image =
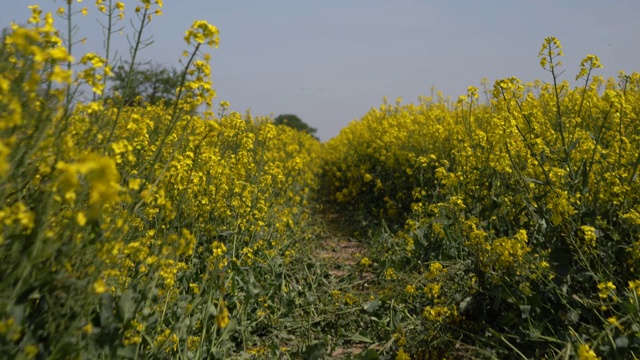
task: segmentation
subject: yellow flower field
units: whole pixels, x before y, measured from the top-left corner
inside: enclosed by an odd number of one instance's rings
[[[601,64],[596,55],[587,55],[578,67],[575,86],[560,78],[562,47],[557,38],[545,38],[538,56],[549,78],[527,84],[514,77],[470,88],[454,102],[438,94],[410,104],[384,102],[323,145],[309,134],[273,124],[273,119],[234,112],[225,100],[215,106],[209,53],[220,41],[216,26],[197,20],[185,33],[184,65],[174,101],[130,104],[122,94],[109,95],[108,86],[116,64],[107,44],[104,53],[73,54],[71,34],[61,35],[56,21],[71,29],[75,16],[96,12],[110,25],[118,24],[130,10],[138,21],[133,38],[141,39],[147,24],[162,14],[163,1],[142,0],[133,10],[116,1],[95,1],[95,8],[69,1],[54,14],[45,13],[35,4],[26,26],[13,25],[4,32],[0,46],[0,331],[0,355],[14,359],[121,358],[213,359],[349,357],[365,359],[496,358],[638,358],[640,347],[640,73],[622,74],[615,80],[596,76]],[[327,256],[322,241],[339,237],[354,239],[360,246],[349,261]],[[145,43],[140,39],[133,46],[131,64]]]
[[[516,78],[498,80],[491,87],[485,80],[483,90],[472,87],[455,101],[437,97],[423,97],[418,104],[384,103],[347,127],[323,147],[322,193],[343,211],[384,222],[387,235],[373,239],[373,260],[384,273],[399,269],[428,275],[418,283],[425,288],[426,297],[409,299],[407,306],[413,309],[412,336],[416,355],[437,348],[438,356],[450,353],[455,346],[470,347],[469,356],[540,358],[550,356],[569,356],[579,347],[579,354],[599,352],[607,356],[638,356],[638,305],[636,283],[639,277],[638,228],[640,144],[640,74],[620,74],[618,79],[604,79],[593,74],[602,66],[595,54],[584,57],[575,80],[583,85],[574,88],[559,78],[562,50],[560,42],[552,37],[545,39],[539,54],[540,64],[549,74],[549,80],[525,84]],[[447,261],[446,275],[434,282],[426,267]]]

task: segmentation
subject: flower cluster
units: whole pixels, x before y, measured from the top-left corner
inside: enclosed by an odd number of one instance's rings
[[[532,350],[538,348],[537,338],[525,343],[534,323],[568,332],[574,322],[559,320],[584,313],[579,320],[591,327],[611,329],[611,324],[595,313],[601,311],[625,313],[635,308],[632,322],[638,320],[637,303],[627,306],[612,291],[635,283],[640,264],[639,237],[640,183],[638,173],[640,162],[640,74],[621,74],[617,80],[594,76],[594,71],[603,66],[596,55],[586,55],[575,78],[583,82],[577,88],[560,79],[563,53],[559,40],[546,37],[539,53],[540,65],[551,74],[552,81],[524,83],[515,77],[497,80],[492,87],[484,80],[481,89],[472,87],[454,102],[437,93],[432,97],[421,97],[416,105],[386,102],[345,128],[324,147],[321,181],[322,190],[338,210],[385,221],[390,230],[377,241],[372,263],[384,263],[386,268],[422,272],[423,263],[453,261],[461,275],[441,284],[426,284],[426,297],[443,299],[421,310],[428,325],[456,313],[445,306],[458,306],[462,317],[478,326],[510,334],[519,332],[521,345],[535,357],[547,356]],[[467,327],[460,328],[460,337],[476,344]],[[581,333],[595,341],[603,336]],[[396,270],[395,277],[400,280],[404,275]],[[569,335],[560,341],[576,341]],[[484,91],[485,103],[478,101]]]
[[[208,54],[186,64],[182,93],[172,113],[163,106],[128,107],[104,96],[106,80],[111,74],[108,54],[86,53],[75,66],[67,68],[73,61],[53,25],[53,18],[34,5],[29,27],[12,26],[0,45],[0,249],[2,279],[0,283],[0,353],[17,358],[32,358],[36,352],[44,357],[63,358],[76,356],[109,357],[118,352],[158,358],[190,353],[189,357],[234,349],[223,331],[245,316],[237,313],[240,304],[250,308],[252,300],[244,297],[242,288],[270,262],[288,263],[295,254],[295,239],[308,237],[308,198],[317,185],[318,140],[287,127],[276,126],[268,119],[226,111],[230,104],[224,102],[217,118],[210,112],[202,116],[196,111],[201,104],[213,106]],[[218,30],[204,21],[197,21],[187,33],[187,43],[218,45]],[[93,89],[93,101],[75,103],[73,77]],[[138,10],[144,23],[149,22],[151,6],[162,7],[162,1],[143,1]],[[122,2],[96,2],[99,12],[125,11]]]

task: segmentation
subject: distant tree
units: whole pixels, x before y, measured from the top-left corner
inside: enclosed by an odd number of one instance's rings
[[[156,104],[163,100],[166,104],[170,104],[176,97],[176,89],[180,86],[181,74],[177,69],[164,67],[158,64],[151,64],[144,67],[137,65],[133,67],[128,88],[127,83],[129,76],[130,63],[126,62],[115,67],[112,74],[110,91],[112,96],[120,96],[124,98],[125,105],[135,105],[136,98],[140,97],[144,103],[152,104]]]
[[[288,126],[299,131],[308,133],[317,139],[318,138],[314,135],[318,129],[311,127],[303,121],[296,115],[292,114],[282,114],[277,116],[274,120],[274,124]]]

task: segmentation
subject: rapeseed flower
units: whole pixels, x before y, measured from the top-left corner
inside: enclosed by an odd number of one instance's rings
[[[405,352],[403,348],[400,348],[396,354],[395,360],[410,360],[411,358],[409,353]]]
[[[221,329],[226,327],[229,323],[229,313],[227,307],[223,304],[225,303],[221,303],[219,311],[215,318],[216,324]]]
[[[581,344],[578,348],[578,356],[579,360],[599,360],[599,358],[595,353],[590,347],[588,344]]]

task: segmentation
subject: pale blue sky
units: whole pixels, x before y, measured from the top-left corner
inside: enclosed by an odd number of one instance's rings
[[[212,52],[213,81],[220,100],[231,101],[231,109],[242,112],[249,108],[254,115],[294,113],[318,130],[318,136],[324,141],[338,134],[341,128],[380,104],[383,95],[392,100],[401,95],[406,103],[416,101],[419,95],[429,95],[432,86],[453,98],[464,93],[469,85],[479,85],[480,79],[486,77],[492,81],[503,77],[516,76],[526,81],[535,79],[550,80],[548,74],[540,68],[537,54],[545,36],[556,36],[562,42],[566,56],[563,60],[567,79],[573,79],[585,54],[598,54],[605,68],[597,73],[604,76],[615,76],[618,70],[640,72],[640,0],[321,0],[164,0],[164,15],[153,20],[148,30],[156,42],[142,53],[142,57],[167,65],[175,65],[186,45],[183,41],[184,32],[195,19],[208,20],[220,29],[221,46]],[[0,0],[0,26],[6,27],[11,20],[24,22],[29,14],[27,6],[38,1]],[[91,38],[84,50],[97,51],[101,43],[101,32],[94,20],[97,11],[91,8],[94,1],[86,0],[80,5],[90,6],[90,15],[81,22],[80,34]],[[43,8],[55,9],[65,1],[39,0]],[[125,36],[116,39],[121,50],[126,49]],[[124,1],[130,12],[137,2]]]

